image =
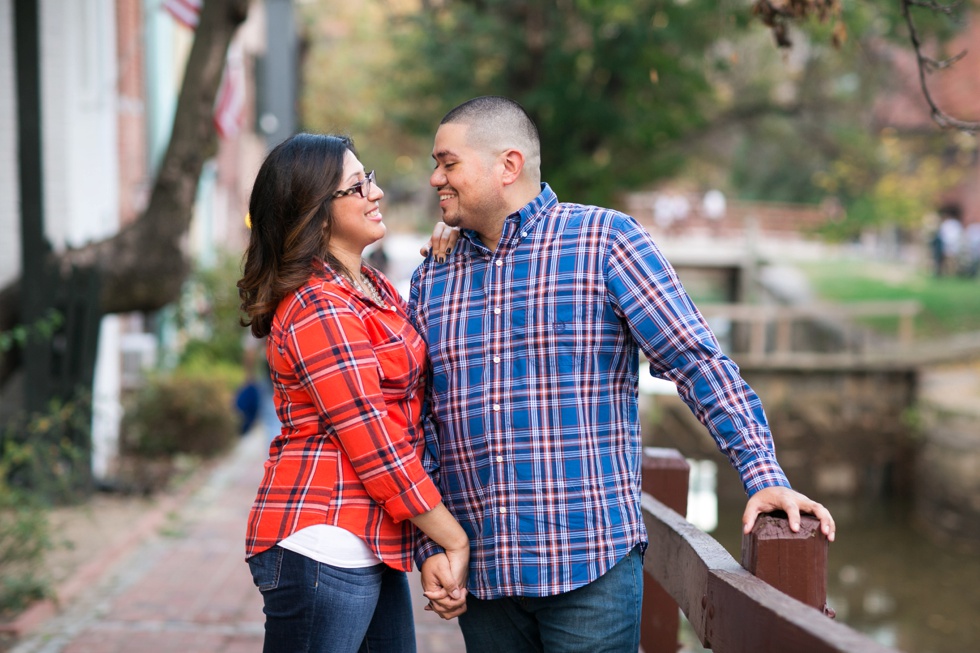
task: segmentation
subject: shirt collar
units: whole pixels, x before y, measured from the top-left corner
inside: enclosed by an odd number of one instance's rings
[[[360,294],[348,280],[345,276],[333,268],[324,260],[320,259],[319,263],[322,268],[322,278],[328,282],[332,283],[339,287],[347,294],[354,296],[359,296]],[[376,276],[362,263],[360,269],[356,271],[367,275],[375,284],[380,289],[381,286]]]
[[[542,213],[547,209],[552,207],[558,204],[557,196],[547,183],[541,183],[541,191],[536,197],[523,207],[516,212],[507,217],[506,221],[515,221],[522,227],[538,217]]]
[[[558,197],[547,183],[541,183],[541,192],[532,200],[517,211],[506,217],[505,222],[515,222],[518,229],[534,221],[547,210],[558,204]],[[475,245],[482,247],[478,232],[468,229],[464,229],[460,232]]]

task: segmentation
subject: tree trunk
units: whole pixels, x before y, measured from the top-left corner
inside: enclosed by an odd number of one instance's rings
[[[66,272],[73,266],[98,269],[102,289],[100,307],[103,314],[155,310],[175,301],[189,270],[189,261],[183,244],[190,224],[198,182],[204,163],[216,150],[217,136],[212,117],[214,103],[224,67],[227,49],[236,30],[247,16],[249,0],[205,0],[191,51],[187,61],[168,148],[155,181],[147,208],[139,218],[108,239],[52,254],[56,268]],[[0,331],[10,330],[20,322],[21,279],[17,279],[0,291]],[[0,362],[0,386],[7,382],[17,365],[16,357],[4,356]]]

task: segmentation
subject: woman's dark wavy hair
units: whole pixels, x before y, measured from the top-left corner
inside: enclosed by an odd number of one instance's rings
[[[269,153],[256,176],[249,203],[251,230],[248,244],[243,260],[243,276],[238,282],[242,326],[250,326],[253,335],[260,338],[269,334],[275,311],[281,299],[306,283],[311,274],[319,272],[318,261],[324,261],[338,272],[350,274],[327,250],[332,223],[331,196],[341,183],[346,151],[356,153],[352,140],[345,136],[300,133],[284,141]]]

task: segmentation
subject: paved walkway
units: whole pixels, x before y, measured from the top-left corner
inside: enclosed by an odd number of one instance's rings
[[[132,540],[94,575],[90,568],[76,584],[83,584],[57,612],[38,618],[10,653],[258,653],[262,651],[263,631],[262,601],[243,560],[244,525],[261,473],[266,453],[265,432],[257,427],[211,473],[202,485],[176,503],[163,504],[156,510],[165,511],[152,530]],[[419,653],[438,653],[464,650],[458,627],[424,610],[417,576],[410,580],[413,589]]]

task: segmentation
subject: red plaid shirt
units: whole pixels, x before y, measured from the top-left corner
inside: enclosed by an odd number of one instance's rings
[[[414,528],[407,519],[433,509],[442,498],[419,460],[425,445],[420,422],[425,381],[426,345],[407,319],[406,306],[389,282],[379,275],[372,275],[387,304],[382,310],[327,267],[324,275],[311,277],[307,284],[281,301],[273,321],[267,347],[278,415],[284,427],[272,442],[263,478],[249,517],[246,541],[246,558],[262,552],[298,530],[318,523],[342,527],[361,537],[383,562],[399,570],[411,570]]]

